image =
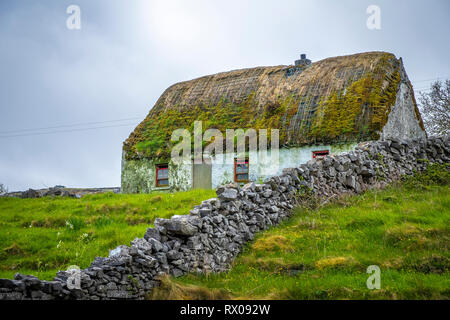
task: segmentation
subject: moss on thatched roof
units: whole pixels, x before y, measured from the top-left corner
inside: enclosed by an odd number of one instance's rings
[[[395,103],[397,89],[400,82],[400,73],[401,63],[393,54],[382,52],[369,52],[325,59],[304,67],[287,66],[259,67],[215,74],[175,84],[168,88],[158,100],[147,116],[136,128],[124,143],[125,159],[152,158],[168,158],[173,144],[169,141],[173,130],[179,128],[188,128],[192,131],[194,120],[203,120],[203,129],[216,128],[225,133],[225,129],[249,128],[262,129],[280,129],[280,146],[297,146],[315,143],[354,142],[377,138],[386,121],[391,108]]]

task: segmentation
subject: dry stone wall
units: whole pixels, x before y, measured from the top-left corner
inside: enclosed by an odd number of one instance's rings
[[[242,187],[235,185],[225,185],[217,188],[217,198],[204,201],[190,211],[189,215],[181,216],[174,216],[170,219],[156,219],[154,228],[149,228],[143,238],[137,238],[128,246],[120,246],[110,252],[108,258],[98,258],[86,269],[79,271],[79,288],[73,288],[73,275],[68,272],[60,271],[52,281],[42,281],[35,277],[17,274],[14,280],[0,279],[0,299],[31,299],[42,300],[65,299],[144,299],[147,292],[158,285],[158,276],[165,274],[180,276],[189,272],[222,272],[228,270],[232,261],[241,250],[246,242],[252,240],[257,232],[279,223],[290,216],[302,190],[312,190],[318,197],[331,197],[342,194],[357,194],[371,188],[383,186],[405,175],[411,175],[415,170],[419,171],[424,170],[429,163],[449,163],[450,155],[450,141],[448,137],[430,139],[426,141],[401,141],[393,140],[361,143],[354,151],[311,161],[296,168],[284,169],[282,175],[270,178],[263,184],[250,183]]]

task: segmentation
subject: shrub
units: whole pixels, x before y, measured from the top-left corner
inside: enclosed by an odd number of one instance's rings
[[[405,176],[403,179],[403,183],[405,187],[412,188],[421,188],[426,187],[432,185],[448,185],[450,181],[450,164],[446,163],[444,164],[432,163],[434,164],[429,164],[428,160],[422,160],[428,164],[427,168],[425,171],[418,173],[417,172],[412,176]]]
[[[7,188],[4,184],[0,183],[0,196],[5,194],[8,193],[8,189]]]

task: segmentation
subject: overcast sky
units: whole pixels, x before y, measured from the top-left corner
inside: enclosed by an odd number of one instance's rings
[[[213,73],[248,67],[290,64],[303,52],[314,61],[329,57],[368,51],[388,51],[403,58],[407,72],[416,89],[426,88],[432,79],[450,77],[449,51],[450,0],[411,1],[339,0],[332,1],[190,0],[179,1],[47,0],[0,0],[0,179],[11,191],[59,185],[77,187],[120,186],[121,144],[149,111],[165,88],[177,82]],[[381,30],[368,30],[366,23],[368,16],[366,10],[369,5],[378,5],[381,11]],[[78,5],[81,10],[81,29],[69,30],[66,25],[68,5]]]

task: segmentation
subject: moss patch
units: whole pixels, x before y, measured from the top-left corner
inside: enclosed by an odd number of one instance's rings
[[[287,75],[288,66],[246,69],[204,77],[175,85],[166,90],[144,121],[139,125],[124,143],[125,160],[148,158],[159,161],[169,160],[172,147],[177,143],[169,142],[174,129],[185,128],[193,132],[194,121],[203,121],[203,131],[212,128],[220,130],[225,138],[225,130],[241,128],[270,129],[279,129],[280,145],[286,147],[301,146],[313,143],[357,142],[369,139],[376,139],[387,120],[390,109],[395,103],[396,95],[400,79],[400,62],[393,54],[382,52],[373,52],[349,56],[330,58],[314,63],[309,67]]]

